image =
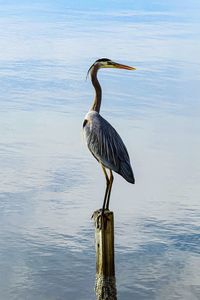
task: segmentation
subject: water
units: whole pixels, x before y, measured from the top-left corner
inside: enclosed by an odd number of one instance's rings
[[[131,72],[120,70],[102,70],[99,75],[103,90],[102,115],[112,123],[121,135],[129,151],[136,178],[136,185],[132,186],[116,174],[110,207],[115,213],[116,257],[116,273],[119,300],[170,300],[174,299],[193,300],[200,299],[200,211],[199,196],[200,158],[199,120],[200,41],[200,17],[198,1],[141,1],[137,3],[129,1],[44,1],[21,1],[1,1],[0,25],[0,82],[1,119],[0,134],[0,162],[1,168],[0,193],[0,300],[26,299],[31,300],[95,299],[94,290],[95,271],[94,232],[91,215],[102,203],[105,182],[99,167],[84,145],[81,134],[82,121],[92,100],[93,92],[90,81],[85,81],[87,70],[96,58],[105,57],[137,67],[137,71]]]

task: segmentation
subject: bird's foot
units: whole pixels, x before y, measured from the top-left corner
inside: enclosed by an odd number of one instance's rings
[[[105,213],[104,215],[104,210],[100,209],[99,212],[99,213],[96,220],[96,225],[99,230],[101,230],[104,224],[104,219]]]
[[[100,231],[102,228],[106,228],[108,218],[106,214],[109,210],[107,210],[99,209],[99,210],[94,212],[92,216],[92,217],[94,220],[96,224],[96,226]]]

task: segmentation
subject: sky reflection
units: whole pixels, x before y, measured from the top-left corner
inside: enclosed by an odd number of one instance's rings
[[[199,19],[199,1],[140,1],[136,3],[127,0],[121,1],[41,1],[30,3],[20,0],[17,4],[10,0],[1,2],[0,23],[1,52],[0,83],[1,119],[0,134],[0,160],[1,168],[0,195],[0,299],[42,299],[77,299],[86,300],[94,298],[95,262],[93,227],[90,217],[93,211],[101,206],[105,182],[100,169],[83,144],[81,130],[83,117],[92,102],[93,92],[90,80],[85,81],[87,71],[93,60],[104,56],[138,68],[134,73],[112,70],[100,71],[99,76],[103,89],[102,115],[109,120],[118,131],[127,145],[136,176],[136,186],[129,185],[116,174],[110,208],[115,211],[117,283],[119,298],[125,300],[147,300],[200,299],[199,222],[200,213],[199,196],[200,189],[198,180],[200,175],[199,153],[200,149],[199,131],[200,127],[199,114],[200,44],[197,38],[200,32]]]

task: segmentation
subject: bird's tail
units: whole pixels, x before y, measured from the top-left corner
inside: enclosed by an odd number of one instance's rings
[[[127,181],[133,184],[135,184],[135,179],[132,169],[131,165],[126,162],[123,162],[122,161],[120,170],[119,174]]]

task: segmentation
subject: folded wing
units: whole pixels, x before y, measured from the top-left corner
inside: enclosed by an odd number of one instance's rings
[[[135,183],[133,172],[131,167],[130,160],[127,150],[121,138],[117,132],[110,123],[105,120],[101,115],[96,112],[90,116],[89,122],[86,122],[84,128],[84,133],[88,147],[89,149],[97,160],[102,163],[105,167],[110,169],[114,171],[124,177],[127,181],[131,183]]]

